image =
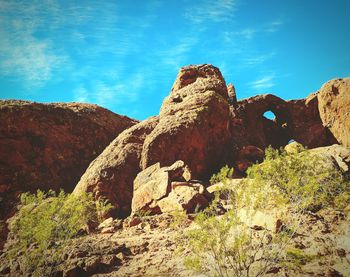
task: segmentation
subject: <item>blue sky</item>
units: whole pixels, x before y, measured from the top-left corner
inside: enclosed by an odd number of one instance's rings
[[[140,119],[157,114],[164,97],[168,95],[180,67],[189,64],[211,63],[220,68],[226,81],[235,85],[239,99],[262,93],[273,93],[286,99],[302,98],[315,91],[326,81],[333,78],[350,76],[350,1],[346,0],[194,0],[160,0],[68,1],[50,0],[12,1],[0,0],[0,99],[21,99],[42,102],[60,102],[77,101],[99,104],[117,113]]]

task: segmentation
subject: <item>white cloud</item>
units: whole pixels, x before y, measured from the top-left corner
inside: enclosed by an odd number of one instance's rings
[[[268,24],[267,29],[266,27],[265,31],[268,32],[272,33],[278,31],[280,28],[284,23],[283,21],[277,20],[279,21],[274,21]]]
[[[262,64],[273,57],[275,54],[274,52],[270,52],[272,53],[258,55],[254,56],[250,56],[250,57],[244,59],[244,64],[248,66],[254,66]]]
[[[197,43],[198,42],[198,38],[194,36],[190,37],[186,37],[182,39],[176,44],[172,47],[168,49],[164,50],[158,52],[157,55],[160,56],[162,63],[167,66],[171,66],[177,69],[184,65],[184,61],[187,59],[188,55],[193,48]]]
[[[254,89],[256,90],[260,90],[267,89],[274,87],[275,83],[274,82],[275,76],[273,75],[267,75],[269,76],[265,76],[259,79],[249,83],[249,86]]]
[[[188,8],[183,16],[188,19],[196,23],[201,23],[205,21],[223,22],[229,20],[233,18],[233,13],[235,10],[237,5],[236,0],[215,0],[217,1],[210,0],[206,0],[196,6]]]
[[[47,81],[51,79],[55,70],[63,66],[67,61],[67,56],[54,50],[54,43],[48,39],[37,39],[34,34],[42,24],[42,19],[39,15],[39,7],[43,4],[36,2],[29,4],[12,1],[0,1],[1,8],[0,17],[0,54],[0,68],[3,75],[8,75],[17,76],[25,80],[31,86],[41,86]],[[48,8],[50,11],[51,2],[49,2]]]

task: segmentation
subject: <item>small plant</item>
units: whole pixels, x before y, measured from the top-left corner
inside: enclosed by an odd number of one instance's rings
[[[212,175],[212,176],[210,179],[210,183],[213,184],[220,182],[225,182],[228,178],[232,178],[234,172],[234,168],[233,167],[231,168],[227,166],[229,165],[224,165],[226,166],[222,167],[218,173]]]
[[[105,213],[104,212],[111,207],[102,202],[96,204],[91,194],[84,194],[78,197],[74,195],[67,194],[62,191],[58,194],[50,190],[48,193],[38,190],[36,194],[24,193],[20,196],[21,203],[21,207],[18,213],[10,225],[10,230],[16,240],[8,252],[8,259],[16,259],[17,253],[23,253],[21,269],[27,272],[31,272],[32,276],[39,276],[44,274],[42,271],[48,261],[44,254],[46,251],[51,250],[51,262],[59,262],[61,251],[67,243],[67,241],[77,235],[79,231],[87,225],[100,222],[99,214]],[[52,255],[53,251],[55,255]]]
[[[294,267],[300,267],[305,264],[311,262],[316,259],[317,259],[317,256],[313,255],[306,254],[305,252],[299,249],[295,248],[290,248],[286,250],[287,264],[289,266],[293,268]]]

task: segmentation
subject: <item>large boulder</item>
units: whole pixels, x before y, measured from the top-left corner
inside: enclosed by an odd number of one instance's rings
[[[142,170],[160,161],[161,167],[168,166],[178,160],[183,160],[190,168],[194,178],[205,178],[211,175],[213,171],[224,163],[227,152],[227,148],[230,143],[228,94],[225,82],[218,68],[207,64],[196,66],[189,66],[181,69],[173,86],[170,95],[164,99],[160,112],[160,118],[159,123],[156,127],[147,137],[143,146],[141,162]]]
[[[85,192],[92,192],[96,199],[108,200],[114,207],[111,215],[118,217],[125,217],[129,215],[131,211],[131,203],[133,192],[133,181],[140,170],[140,162],[142,147],[146,136],[154,129],[158,122],[158,117],[152,117],[135,125],[123,132],[114,140],[110,144],[90,165],[80,180],[73,192],[74,194],[78,195]]]
[[[15,205],[10,203],[20,192],[52,189],[57,190],[61,188],[67,191],[71,192],[91,161],[99,155],[103,150],[117,135],[138,122],[127,117],[118,115],[96,105],[77,103],[56,103],[44,104],[26,101],[10,100],[0,101],[0,220]]]
[[[350,147],[350,78],[345,78],[343,79],[335,79],[328,82],[324,84],[321,88],[318,93],[318,106],[320,115],[323,123],[325,127],[329,128],[329,129],[340,144]]]
[[[171,183],[174,181],[189,181],[191,178],[191,173],[186,164],[182,161],[176,161],[174,164],[168,167],[160,167],[160,163],[157,163],[147,168],[139,173],[136,177],[134,181],[134,192],[132,202],[132,213],[142,212],[146,212],[159,213],[160,211],[158,201],[165,197],[170,193],[171,189]]]

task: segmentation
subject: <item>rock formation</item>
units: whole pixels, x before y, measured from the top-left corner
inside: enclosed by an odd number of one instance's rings
[[[350,148],[350,78],[345,78],[343,79],[335,79],[328,82],[322,86],[318,93],[319,110],[323,125],[329,129],[337,140],[342,144]]]
[[[234,115],[232,119],[233,131],[233,139],[236,145],[253,145],[262,149],[270,145],[276,148],[286,145],[292,139],[301,143],[310,148],[328,145],[337,142],[323,125],[318,112],[318,103],[316,95],[311,95],[306,99],[286,101],[280,98],[270,94],[260,95],[239,101],[238,106],[234,111]],[[267,119],[262,115],[267,111],[272,111],[277,117],[273,120]],[[238,132],[234,132],[237,128]]]
[[[81,179],[74,192],[78,194],[85,191],[94,193],[96,198],[108,199],[115,207],[115,215],[122,217],[128,216],[131,211],[131,204],[134,190],[135,203],[143,203],[139,208],[133,207],[134,211],[147,207],[156,197],[151,193],[155,188],[140,185],[141,190],[133,188],[134,177],[144,169],[146,173],[153,168],[155,170],[172,165],[175,161],[182,160],[189,168],[193,179],[206,180],[223,165],[228,164],[234,165],[238,175],[244,175],[245,170],[252,164],[263,159],[263,150],[270,145],[276,148],[287,145],[289,141],[294,140],[310,148],[330,145],[337,142],[330,131],[323,124],[318,111],[319,106],[317,94],[312,94],[305,99],[286,101],[271,94],[261,95],[237,101],[233,85],[226,86],[225,82],[218,68],[210,65],[187,66],[181,69],[175,81],[169,96],[165,98],[158,117],[142,122],[121,134],[90,166]],[[168,181],[158,183],[165,192],[158,200],[170,193]],[[277,116],[273,121],[262,116],[267,111],[271,111]],[[158,204],[153,207],[159,210]]]
[[[25,101],[6,100],[0,102],[0,198],[5,199],[0,203],[0,208],[2,216],[13,207],[9,204],[9,200],[24,191],[34,191],[38,189],[47,190],[51,189],[58,190],[62,188],[68,192],[72,191],[81,176],[91,161],[99,155],[103,150],[118,134],[136,123],[136,121],[124,116],[118,115],[95,105],[76,103],[61,103],[43,104]]]
[[[178,161],[168,167],[164,167],[160,168],[160,163],[157,163],[140,172],[134,180],[134,192],[132,202],[132,214],[143,213],[148,213],[155,214],[163,212],[180,211],[193,212],[197,206],[197,208],[203,208],[207,206],[211,197],[202,184],[194,182],[189,182],[191,178],[191,173],[187,165],[182,161]]]
[[[140,166],[140,162],[142,147],[146,136],[154,129],[158,122],[158,117],[152,117],[135,125],[121,133],[117,138],[113,140],[103,153],[92,162],[80,180],[73,192],[78,195],[83,192],[92,192],[96,199],[107,199],[115,208],[112,214],[119,217],[125,217],[129,215],[131,211],[131,203],[133,191],[133,181],[138,173],[141,171]]]
[[[203,65],[199,66],[189,66],[181,69],[173,86],[170,94],[164,101],[161,108],[159,118],[159,123],[146,139],[143,147],[141,163],[143,169],[159,161],[162,166],[168,166],[178,160],[182,160],[188,165],[192,172],[193,178],[204,178],[209,176],[214,168],[221,166],[230,143],[228,94],[225,82],[218,68],[208,65]]]

